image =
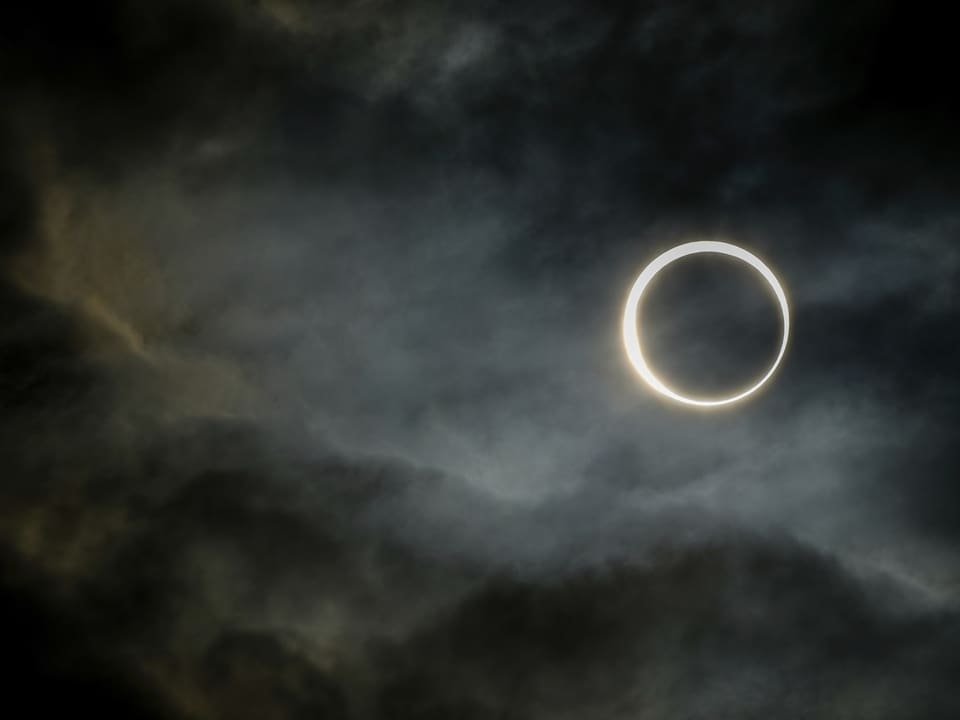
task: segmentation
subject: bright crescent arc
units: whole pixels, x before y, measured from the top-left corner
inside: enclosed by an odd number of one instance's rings
[[[780,283],[772,271],[755,255],[733,244],[716,241],[697,241],[679,245],[665,252],[652,261],[640,274],[634,284],[627,299],[623,320],[623,340],[627,354],[634,367],[647,384],[657,392],[682,404],[701,407],[717,407],[731,404],[743,399],[757,391],[771,378],[783,359],[789,339],[790,317],[786,295]],[[643,293],[654,277],[668,265],[686,256],[703,253],[714,253],[733,257],[748,264],[764,278],[773,291],[778,301],[782,319],[782,339],[777,357],[765,374],[747,389],[729,397],[706,399],[685,396],[671,389],[654,374],[643,355],[640,342],[637,317]]]

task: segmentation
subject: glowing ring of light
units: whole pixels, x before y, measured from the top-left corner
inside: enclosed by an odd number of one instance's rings
[[[772,271],[755,255],[733,244],[715,241],[697,241],[679,245],[661,254],[644,269],[635,282],[627,299],[623,321],[623,339],[627,354],[635,369],[650,387],[661,394],[683,404],[701,407],[716,407],[732,404],[751,395],[763,386],[772,376],[783,359],[788,344],[790,323],[789,308],[784,290]],[[659,272],[673,262],[687,256],[701,253],[714,253],[729,256],[745,262],[758,272],[767,282],[778,300],[782,319],[782,339],[776,359],[761,379],[745,390],[729,397],[710,399],[704,399],[685,396],[672,390],[656,376],[648,365],[641,349],[637,319],[641,298],[648,285]]]

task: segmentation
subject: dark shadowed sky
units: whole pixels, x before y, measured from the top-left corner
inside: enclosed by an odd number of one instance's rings
[[[249,720],[745,720],[946,720],[960,716],[960,340],[960,99],[955,24],[933,0],[726,2],[346,0],[149,0],[60,3],[8,2],[0,12],[0,610],[5,626],[0,671],[11,707],[26,703],[36,718],[91,711],[94,717]],[[790,348],[774,379],[747,403],[703,413],[657,399],[628,365],[618,334],[626,291],[645,264],[672,245],[701,238],[738,243],[766,260],[785,284],[793,312]],[[780,328],[776,305],[756,275],[736,262],[702,256],[677,263],[657,279],[643,308],[643,336],[656,371],[685,388],[712,395],[750,382],[776,355]]]

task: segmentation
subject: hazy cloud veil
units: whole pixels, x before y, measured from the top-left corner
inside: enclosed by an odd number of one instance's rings
[[[960,458],[954,441],[960,428],[958,97],[949,17],[933,3],[861,2],[510,2],[235,0],[52,3],[41,0],[0,9],[0,408],[0,605],[5,619],[4,686],[40,718],[82,707],[106,717],[262,718],[957,718],[960,708],[953,687],[960,664]],[[730,412],[698,413],[661,402],[644,389],[624,358],[618,332],[625,291],[644,264],[670,245],[699,237],[733,240],[760,254],[786,283],[795,327],[783,368],[756,399]],[[776,309],[746,271],[694,261],[654,289],[648,327],[659,361],[687,381],[720,388],[762,367],[778,334]]]

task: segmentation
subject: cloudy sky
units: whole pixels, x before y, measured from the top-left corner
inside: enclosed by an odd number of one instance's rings
[[[960,349],[960,95],[951,18],[931,0],[692,1],[194,0],[35,2],[7,3],[0,12],[0,604],[5,629],[0,664],[7,701],[43,718],[88,710],[93,716],[179,720],[540,720],[944,719],[960,717]],[[790,349],[772,382],[746,404],[702,413],[657,399],[629,366],[618,335],[626,291],[644,265],[669,246],[699,238],[732,241],[762,256],[784,282],[793,310]],[[653,285],[642,319],[653,365],[678,386],[713,394],[749,383],[775,356],[781,326],[775,303],[748,268],[715,257],[681,261]]]

